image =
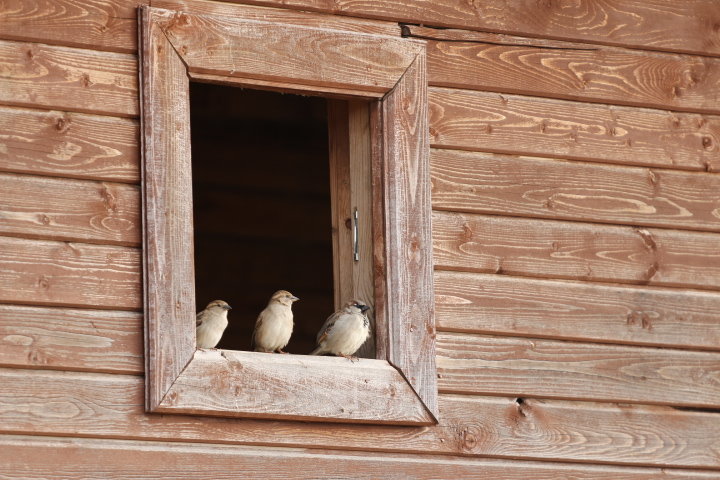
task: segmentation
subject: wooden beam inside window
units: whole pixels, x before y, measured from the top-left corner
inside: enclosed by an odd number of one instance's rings
[[[369,102],[354,100],[330,100],[328,104],[328,114],[332,219],[335,310],[341,308],[344,303],[352,299],[360,300],[372,308],[367,312],[374,330],[374,300],[372,232],[373,221],[370,122]],[[373,335],[357,354],[365,358],[375,358],[375,336]]]

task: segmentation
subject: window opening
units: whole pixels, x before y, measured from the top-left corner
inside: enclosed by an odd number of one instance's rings
[[[196,302],[198,311],[214,299],[226,300],[232,307],[228,326],[218,348],[237,350],[251,350],[251,338],[256,318],[276,290],[287,289],[302,300],[293,305],[295,328],[286,352],[305,355],[315,348],[315,335],[325,319],[334,311],[330,183],[329,179],[327,101],[323,98],[191,82],[190,95]]]

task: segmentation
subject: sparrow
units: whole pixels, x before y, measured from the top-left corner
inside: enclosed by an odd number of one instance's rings
[[[291,309],[293,302],[300,300],[287,291],[283,290],[279,290],[273,294],[267,306],[258,316],[253,334],[252,341],[255,351],[264,352],[270,352],[287,353],[282,350],[288,343],[292,333],[294,324],[293,319],[293,314]]]
[[[355,352],[364,344],[370,334],[370,322],[365,313],[370,308],[355,299],[346,303],[342,308],[331,315],[322,326],[317,336],[317,347],[310,355],[318,355],[329,353],[353,360]]]
[[[197,348],[214,348],[219,342],[228,324],[227,314],[231,307],[225,302],[221,300],[216,300],[209,303],[206,308],[197,314],[196,319],[196,340]]]

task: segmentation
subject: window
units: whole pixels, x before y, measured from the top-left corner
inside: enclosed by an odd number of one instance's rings
[[[403,424],[432,424],[437,416],[435,367],[425,65],[425,44],[413,40],[242,18],[242,6],[233,18],[207,16],[143,7],[141,27],[146,345],[146,402],[148,411],[246,417]],[[193,242],[206,226],[193,227],[193,175],[204,175],[191,161],[191,143],[202,144],[191,130],[190,97],[218,88],[239,87],[308,95],[328,104],[327,128],[330,139],[330,194],[336,233],[334,240],[333,282],[334,298],[370,289],[375,302],[376,336],[374,358],[352,364],[343,358],[264,354],[235,350],[195,351],[196,298]],[[361,236],[367,236],[365,264],[341,252],[349,248],[345,224],[349,208],[372,212]]]

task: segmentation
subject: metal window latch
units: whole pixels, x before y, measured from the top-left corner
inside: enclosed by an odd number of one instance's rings
[[[353,222],[353,249],[354,261],[359,261],[359,238],[358,215],[358,211],[356,207],[353,216],[354,221]]]

